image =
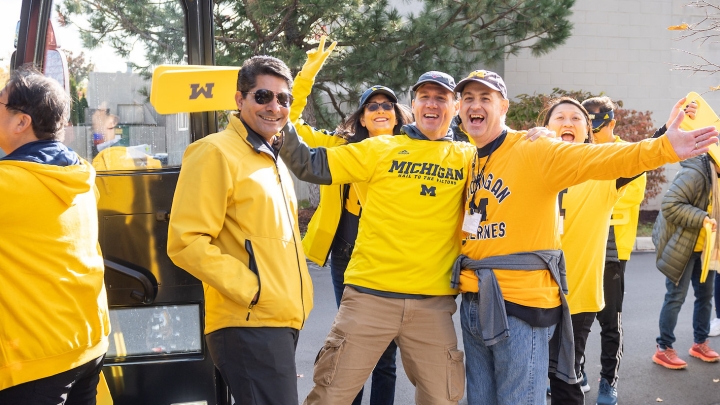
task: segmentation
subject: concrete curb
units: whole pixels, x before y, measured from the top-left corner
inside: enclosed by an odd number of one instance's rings
[[[651,237],[637,237],[635,245],[633,251],[636,252],[655,252],[655,247],[652,241]]]

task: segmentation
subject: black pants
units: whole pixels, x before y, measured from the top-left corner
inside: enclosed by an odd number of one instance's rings
[[[104,355],[85,364],[67,371],[51,376],[17,385],[0,391],[0,405],[23,405],[27,404],[40,405],[95,405],[100,372],[102,368]]]
[[[299,330],[291,328],[274,328],[268,327],[248,328],[233,327],[217,330],[205,336],[211,357],[232,394],[237,405],[297,405],[298,401],[295,353],[299,335]]]
[[[604,282],[604,289],[605,307],[596,315],[601,327],[601,376],[613,386],[617,384],[618,371],[623,352],[622,307],[624,295],[624,274],[627,261],[609,262],[605,263]]]
[[[581,363],[584,357],[585,348],[590,331],[596,315],[594,312],[588,312],[571,315],[574,342],[575,356],[575,371],[580,377],[581,369]],[[581,382],[574,384],[568,384],[556,377],[554,373],[549,374],[552,400],[553,404],[572,405],[584,405],[584,394],[581,389]],[[560,328],[556,328],[551,344],[559,337]]]

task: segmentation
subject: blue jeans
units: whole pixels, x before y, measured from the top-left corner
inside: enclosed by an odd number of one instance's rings
[[[701,268],[702,266],[700,253],[694,251],[679,281],[677,286],[670,280],[666,278],[666,293],[659,320],[660,335],[657,339],[658,346],[662,349],[672,346],[676,339],[674,332],[680,310],[688,291],[690,283],[692,283],[695,297],[693,316],[693,331],[695,343],[702,343],[707,340],[710,327],[709,323],[712,310],[712,300],[713,296],[715,271],[710,271],[705,283],[700,283]]]
[[[461,321],[466,362],[467,393],[468,405],[545,405],[549,358],[549,341],[555,329],[555,325],[548,327],[533,327],[516,317],[508,316],[510,337],[492,346],[486,346],[483,341],[478,316],[478,307],[477,294],[465,293],[462,298],[461,311]]]
[[[392,341],[380,358],[372,373],[370,405],[394,405],[396,378],[396,359],[397,347],[396,343]],[[331,277],[338,307],[342,298],[344,287],[344,274],[350,259],[349,254],[339,254],[334,250],[330,258],[330,265]],[[360,405],[362,400],[363,392],[362,388],[351,405]]]

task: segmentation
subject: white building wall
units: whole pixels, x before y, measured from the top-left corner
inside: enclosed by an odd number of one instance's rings
[[[614,99],[623,100],[625,108],[652,112],[655,125],[659,127],[664,123],[673,104],[690,91],[705,92],[712,86],[720,85],[720,77],[670,70],[673,63],[690,64],[698,61],[673,47],[700,54],[713,61],[720,62],[720,45],[707,43],[702,46],[689,40],[675,41],[681,35],[676,31],[668,31],[666,27],[684,22],[693,23],[701,20],[704,15],[698,8],[684,7],[690,0],[577,0],[572,9],[573,34],[564,45],[537,59],[525,51],[506,59],[503,74],[511,98],[519,94],[548,93],[554,88],[602,92]],[[708,92],[702,96],[720,112],[720,92]],[[680,165],[668,165],[665,173],[668,180],[672,180]],[[645,204],[644,209],[659,209],[660,197]]]

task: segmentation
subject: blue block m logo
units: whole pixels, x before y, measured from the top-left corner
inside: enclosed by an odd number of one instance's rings
[[[436,195],[436,186],[427,187],[425,184],[421,185],[421,190],[420,195],[425,196],[430,196],[435,197]]]

